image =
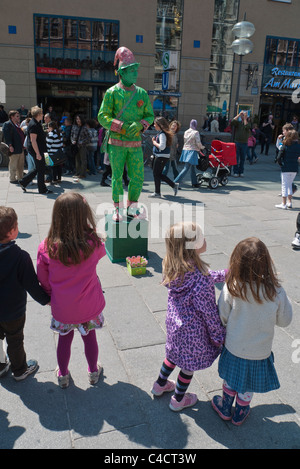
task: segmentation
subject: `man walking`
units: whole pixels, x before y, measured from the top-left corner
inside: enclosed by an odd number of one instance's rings
[[[8,145],[10,154],[9,159],[9,175],[11,183],[17,184],[18,180],[22,179],[23,175],[24,165],[24,149],[23,145],[24,143],[25,137],[24,133],[20,127],[20,116],[19,112],[15,110],[11,110],[8,115],[9,119],[7,122],[5,122],[2,130],[3,132],[5,143]]]

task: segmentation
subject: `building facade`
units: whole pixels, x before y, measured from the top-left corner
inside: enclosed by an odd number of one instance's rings
[[[300,15],[300,2],[295,0],[155,0],[150,2],[145,0],[86,0],[82,2],[52,0],[51,3],[15,0],[13,5],[7,0],[2,0],[0,24],[0,100],[7,111],[24,105],[28,109],[36,103],[46,108],[53,106],[57,114],[81,112],[90,117],[96,116],[106,89],[116,82],[113,63],[115,52],[119,46],[124,45],[133,51],[137,61],[141,63],[137,84],[148,91],[156,114],[162,114],[170,118],[178,118],[186,128],[193,117],[202,125],[206,113],[214,113],[232,119],[236,103],[241,108],[248,110],[259,123],[268,113],[273,112],[277,128],[296,114],[300,117],[297,89],[300,81],[300,36],[298,22]],[[253,52],[243,57],[240,77],[238,81],[240,58],[232,53],[231,44],[234,39],[232,28],[234,24],[242,20],[246,14],[246,20],[254,23]],[[235,98],[239,81],[238,104]]]

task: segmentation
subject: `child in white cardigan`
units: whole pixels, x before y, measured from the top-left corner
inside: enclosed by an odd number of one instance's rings
[[[268,250],[264,243],[257,238],[253,237],[241,241],[234,249],[230,259],[229,269],[224,287],[219,298],[218,304],[221,321],[226,328],[225,346],[219,360],[218,370],[220,377],[224,379],[223,386],[223,396],[214,396],[212,406],[223,420],[231,420],[234,425],[241,425],[248,416],[250,411],[250,403],[254,392],[262,393],[277,389],[280,385],[274,365],[272,346],[275,325],[286,328],[292,320],[292,306],[284,290],[279,283],[273,263]],[[236,396],[236,404],[233,416],[231,410]]]

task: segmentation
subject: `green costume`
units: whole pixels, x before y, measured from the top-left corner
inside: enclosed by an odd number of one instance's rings
[[[134,84],[137,76],[133,76],[139,64],[135,63],[133,55],[131,51],[124,47],[120,47],[116,53],[115,63],[119,58],[119,66],[120,82],[107,90],[101,105],[98,115],[98,119],[101,125],[109,131],[108,150],[109,158],[112,170],[112,196],[115,207],[122,207],[123,192],[122,177],[125,163],[127,165],[128,175],[130,179],[128,190],[128,206],[137,203],[141,192],[144,179],[144,172],[143,155],[141,143],[141,132],[147,129],[154,122],[154,112],[147,92]],[[129,72],[127,76],[132,75],[127,82],[125,72]]]
[[[98,120],[103,127],[109,130],[108,152],[112,170],[112,195],[114,203],[119,203],[120,199],[123,195],[122,176],[125,162],[127,164],[128,174],[130,181],[128,189],[128,200],[137,202],[141,192],[144,178],[143,154],[141,144],[141,130],[146,130],[152,123],[154,119],[153,109],[147,92],[143,89],[134,85],[128,91],[121,82],[106,91],[98,116]],[[124,123],[132,123],[136,122],[139,126],[135,135],[131,136],[121,133]],[[121,115],[119,120],[115,118],[130,98],[136,89],[136,92],[132,100]]]

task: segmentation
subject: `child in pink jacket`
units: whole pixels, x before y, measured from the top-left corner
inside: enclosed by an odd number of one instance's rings
[[[102,312],[105,305],[101,284],[96,272],[98,261],[106,254],[104,242],[96,235],[96,227],[92,212],[87,202],[80,194],[70,192],[60,195],[56,200],[53,208],[52,221],[48,236],[39,246],[37,258],[37,275],[42,286],[51,297],[51,306],[52,316],[51,329],[59,333],[57,352],[58,367],[57,372],[58,382],[61,388],[69,387],[69,372],[68,367],[71,354],[71,347],[75,329],[79,331],[83,339],[86,357],[88,364],[88,373],[90,384],[97,384],[102,369],[98,363],[98,347],[95,329],[102,327],[104,321]]]

